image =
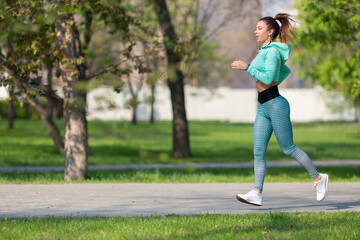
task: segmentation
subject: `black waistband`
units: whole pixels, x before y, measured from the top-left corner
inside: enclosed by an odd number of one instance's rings
[[[275,85],[263,91],[258,93],[258,100],[260,104],[262,104],[270,100],[279,96],[280,96],[277,85]]]

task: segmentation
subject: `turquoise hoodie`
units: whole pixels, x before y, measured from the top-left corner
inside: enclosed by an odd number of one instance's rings
[[[269,86],[272,82],[277,81],[279,85],[289,74],[291,72],[289,68],[284,64],[289,59],[291,48],[291,44],[287,44],[278,42],[273,42],[260,49],[257,55],[253,60],[246,71],[250,73],[254,78],[255,81],[260,81]]]

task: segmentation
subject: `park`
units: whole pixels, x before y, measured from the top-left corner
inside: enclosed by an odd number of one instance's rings
[[[9,1],[0,2],[0,239],[290,239],[360,239],[360,44],[360,3],[356,0],[343,1],[285,0],[225,0],[174,0],[119,1],[103,0]],[[259,183],[259,154],[257,150],[259,109],[263,109],[267,118],[271,115],[264,107],[286,97],[290,105],[291,130],[286,132],[300,149],[293,156],[284,146],[274,124],[265,146],[266,157],[263,192],[253,186]],[[274,85],[258,83],[269,72],[256,73],[253,59],[271,49],[272,40],[283,43],[285,21],[276,20],[279,12],[288,14],[296,19],[290,57],[286,64],[292,71]],[[323,199],[317,200],[320,181],[309,175],[311,166],[306,166],[302,151],[320,174],[327,174],[329,180]],[[280,35],[275,39],[271,28],[266,29],[266,41],[257,40],[263,36],[257,25],[270,15]],[[238,200],[238,195],[250,190],[261,194],[260,205]],[[279,86],[280,95],[271,95],[268,90]],[[269,94],[260,98],[262,86]],[[287,123],[282,121],[280,127],[284,129]],[[277,69],[282,74],[283,63]]]

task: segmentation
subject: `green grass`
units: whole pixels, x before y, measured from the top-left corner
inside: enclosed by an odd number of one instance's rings
[[[159,122],[152,124],[141,122],[135,127],[127,122],[119,122],[89,121],[89,142],[92,154],[89,158],[89,165],[128,164],[147,163],[232,162],[247,162],[253,160],[252,124],[220,122],[207,122],[194,121],[189,123],[191,147],[193,158],[189,159],[175,159],[171,157],[171,145],[172,140],[171,129],[171,122]],[[57,152],[50,137],[41,121],[15,120],[15,130],[7,131],[7,121],[0,120],[0,166],[29,166],[64,165],[64,157]],[[360,127],[355,123],[333,123],[315,122],[304,124],[294,124],[294,140],[296,145],[303,150],[314,160],[331,159],[360,159]],[[282,152],[273,135],[268,147],[267,160],[290,160]],[[63,123],[60,119],[57,123],[63,134]]]
[[[218,182],[225,183],[254,183],[254,177],[253,169],[220,169],[196,169],[190,168],[182,170],[157,169],[153,170],[132,170],[114,171],[110,170],[104,171],[89,171],[89,179],[85,180],[76,180],[71,182],[76,183],[214,183]],[[68,183],[63,180],[64,172],[44,172],[42,173],[2,173],[0,176],[0,184],[57,184]],[[300,167],[293,167],[291,168],[268,168],[265,180],[267,182],[313,182],[306,170]],[[360,182],[360,166],[347,167],[318,167],[319,172],[326,172],[330,177],[330,182]]]
[[[42,219],[38,218],[6,219],[0,219],[0,229],[1,239],[124,239],[360,239],[360,212],[338,212],[298,213],[276,213],[231,215],[217,214],[178,216],[177,215],[144,217],[118,217],[108,218],[104,217],[86,218],[52,218]]]

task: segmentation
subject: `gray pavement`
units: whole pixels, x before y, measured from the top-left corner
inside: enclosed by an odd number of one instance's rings
[[[316,202],[315,197],[315,191],[312,187],[312,183],[265,183],[264,192],[263,206],[258,207],[241,203],[235,199],[236,193],[245,193],[254,186],[248,183],[244,184],[225,183],[199,184],[74,184],[42,185],[0,185],[0,217],[21,217],[76,216],[146,216],[153,215],[186,214],[227,213],[231,214],[275,212],[282,211],[289,212],[300,211],[360,211],[360,183],[330,183],[328,197],[322,202]]]
[[[116,165],[94,166],[89,166],[88,168],[90,171],[95,170],[112,170],[135,169],[160,169],[158,168],[167,169],[185,169],[190,166],[198,169],[205,168],[253,168],[253,162],[230,163],[226,162],[220,163],[200,163],[178,164],[132,164]],[[0,173],[15,172],[41,172],[52,171],[59,172],[64,171],[64,166],[30,166],[26,167],[24,166],[22,167],[0,167]],[[360,166],[360,160],[352,160],[317,160],[312,162],[317,166]],[[267,167],[300,167],[300,165],[295,161],[267,161]]]

